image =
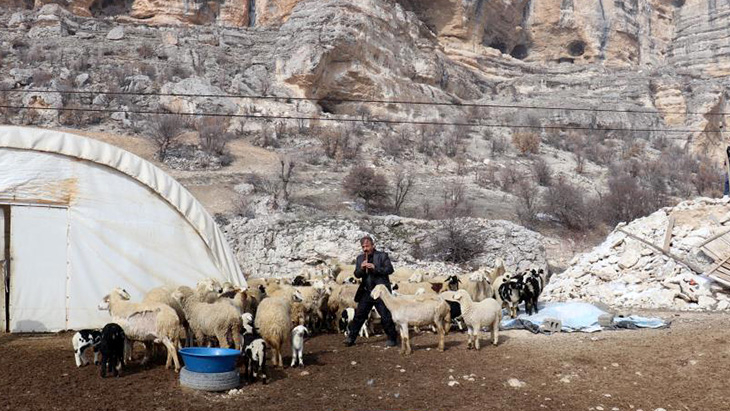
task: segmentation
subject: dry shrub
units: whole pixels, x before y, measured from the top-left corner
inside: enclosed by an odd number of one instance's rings
[[[544,206],[545,212],[553,216],[562,224],[566,227],[572,230],[585,230],[595,226],[595,205],[586,200],[583,190],[573,185],[563,178],[559,178],[544,194],[542,200]]]
[[[512,134],[512,144],[518,151],[521,155],[536,154],[539,152],[540,145],[541,141],[539,134],[532,132],[519,131]]]
[[[549,187],[552,183],[552,171],[549,165],[544,159],[540,158],[536,158],[532,165],[532,170],[534,174],[536,182],[541,186]]]
[[[155,51],[153,47],[147,43],[143,44],[137,48],[137,51],[140,57],[144,59],[148,59],[151,58],[155,56]]]
[[[345,160],[351,160],[357,157],[361,144],[362,130],[360,125],[353,124],[348,127],[319,128],[318,138],[321,144],[323,150],[327,157],[340,161]]]
[[[647,215],[655,211],[659,208],[665,205],[665,196],[659,195],[650,188],[646,188],[641,186],[638,179],[626,173],[622,173],[611,177],[608,182],[608,192],[603,198],[603,217],[609,224],[614,225],[620,222],[629,222],[633,220]]]
[[[196,129],[199,134],[199,143],[202,150],[208,153],[220,156],[226,153],[225,149],[228,142],[232,139],[233,135],[228,132],[229,120],[224,117],[205,117],[198,120],[196,124]]]
[[[515,186],[514,195],[518,197],[517,215],[521,224],[529,228],[534,228],[537,222],[537,216],[539,204],[539,194],[538,187],[529,179],[523,179]]]
[[[484,251],[484,243],[479,236],[478,230],[469,230],[466,225],[459,224],[456,219],[450,217],[445,223],[442,229],[435,234],[435,240],[431,254],[442,261],[460,264],[467,263]]]
[[[150,120],[151,126],[150,133],[150,137],[157,147],[157,156],[160,161],[164,161],[166,157],[168,150],[176,144],[183,131],[183,126],[187,121],[179,115],[174,115],[160,115]]]
[[[491,141],[491,156],[494,157],[501,155],[507,152],[508,147],[508,143],[504,137],[500,136],[495,136]]]
[[[354,166],[345,177],[343,184],[343,188],[347,194],[353,197],[363,199],[368,207],[374,207],[378,208],[383,206],[389,197],[390,190],[388,181],[384,175],[376,173],[374,169],[364,166]]]

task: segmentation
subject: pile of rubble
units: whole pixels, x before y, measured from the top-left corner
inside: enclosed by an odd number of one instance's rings
[[[628,224],[622,223],[598,246],[588,253],[577,255],[571,262],[567,270],[552,277],[543,294],[544,301],[580,300],[603,303],[615,307],[656,308],[687,310],[727,310],[730,306],[730,296],[727,289],[702,274],[714,265],[714,260],[699,248],[717,235],[727,231],[730,224],[730,206],[727,199],[700,198],[683,202],[674,207],[664,208],[646,217],[635,220]],[[666,234],[669,226],[671,230],[671,235]]]

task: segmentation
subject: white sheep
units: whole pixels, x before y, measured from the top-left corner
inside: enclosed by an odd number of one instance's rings
[[[417,272],[415,273],[409,277],[408,282],[411,283],[419,283],[423,282],[423,274],[419,272]]]
[[[283,368],[283,363],[281,351],[285,341],[289,340],[291,328],[291,321],[290,314],[292,302],[302,302],[301,294],[296,291],[287,297],[269,297],[263,300],[258,308],[255,320],[255,327],[272,351],[272,365]]]
[[[202,344],[206,337],[216,337],[221,348],[229,348],[228,335],[232,337],[236,349],[241,349],[240,331],[242,327],[241,313],[230,303],[218,300],[212,303],[200,302],[206,298],[198,292],[207,293],[199,288],[196,292],[187,295],[179,290],[174,292],[173,296],[182,306],[193,334],[198,344]]]
[[[172,297],[173,290],[167,287],[163,286],[149,290],[141,302],[146,303],[160,303],[165,304],[174,309],[180,320],[181,326],[184,328],[186,336],[185,340],[187,345],[190,345],[192,338],[185,314],[179,302]],[[184,287],[184,289],[189,289],[189,287]]]
[[[200,302],[212,303],[216,301],[220,296],[223,292],[223,288],[221,284],[218,280],[211,278],[206,278],[198,282],[196,286],[195,293]]]
[[[428,294],[436,295],[437,293],[433,289],[431,283],[427,282],[399,282],[392,286],[393,290],[397,290],[401,295],[414,295],[419,289],[423,289],[423,293]]]
[[[394,323],[398,325],[400,329],[401,339],[401,354],[409,355],[413,352],[410,345],[409,330],[409,326],[419,326],[434,325],[437,329],[439,336],[438,351],[444,351],[444,341],[445,327],[450,321],[450,309],[448,304],[440,298],[417,300],[419,297],[410,298],[400,297],[395,297],[390,293],[385,285],[379,284],[374,289],[371,294],[372,299],[381,298],[383,302],[391,313]]]
[[[152,343],[162,343],[167,350],[166,368],[170,368],[171,362],[174,362],[176,373],[180,368],[176,349],[179,345],[179,340],[185,337],[184,330],[174,309],[167,305],[159,303],[136,303],[130,302],[130,296],[123,288],[116,288],[99,303],[99,310],[108,310],[114,322],[122,327],[128,341],[140,341],[145,343],[146,349],[143,364],[148,361]],[[127,358],[131,358],[131,343],[126,343]]]
[[[478,302],[484,300],[484,299],[493,297],[494,292],[490,284],[488,275],[481,271],[477,271],[469,275],[468,280],[463,284],[462,288],[468,292],[473,301]]]
[[[474,302],[465,290],[459,290],[455,292],[449,291],[442,294],[445,299],[458,302],[461,307],[462,317],[468,328],[468,343],[467,348],[472,349],[472,336],[475,340],[473,348],[480,349],[479,338],[482,326],[490,325],[493,344],[496,346],[498,342],[499,325],[502,318],[502,311],[501,306],[495,299],[491,298],[486,299],[479,302]]]
[[[292,350],[292,361],[290,366],[295,367],[298,361],[299,366],[304,366],[303,358],[304,338],[309,335],[309,331],[304,325],[297,325],[292,331],[292,338],[291,342]]]

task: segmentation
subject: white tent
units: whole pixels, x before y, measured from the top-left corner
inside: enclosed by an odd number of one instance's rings
[[[149,289],[158,286],[194,285],[200,278],[211,277],[245,286],[245,279],[221,231],[199,202],[175,180],[147,161],[114,146],[68,133],[20,127],[2,126],[0,132],[0,260],[5,260],[5,293],[1,293],[3,315],[0,322],[3,331],[8,326],[11,332],[52,331],[103,326],[110,318],[107,312],[98,311],[97,304],[113,287],[124,287],[132,296],[133,301],[139,301]]]

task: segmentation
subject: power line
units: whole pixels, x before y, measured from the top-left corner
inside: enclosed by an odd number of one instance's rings
[[[134,92],[128,91],[92,91],[70,90],[28,89],[0,89],[0,93],[5,92],[28,93],[52,93],[71,94],[139,96],[164,97],[213,98],[235,98],[259,100],[300,101],[308,101],[342,103],[365,103],[433,106],[443,106],[473,108],[527,109],[538,110],[552,110],[619,113],[640,114],[666,114],[689,115],[728,116],[730,112],[709,113],[670,111],[660,112],[656,110],[596,108],[584,107],[539,106],[529,105],[516,105],[481,103],[442,102],[429,102],[410,100],[357,99],[345,98],[322,98],[274,96],[239,94],[205,94]]]
[[[0,105],[0,109],[69,111],[74,112],[83,112],[120,113],[150,115],[169,115],[211,117],[242,118],[258,120],[294,120],[327,121],[353,123],[359,122],[366,123],[395,124],[474,127],[481,128],[506,128],[551,130],[608,131],[643,132],[690,133],[721,133],[725,130],[661,129],[600,128],[581,126],[550,126],[507,124],[484,124],[468,122],[441,122],[422,120],[398,120],[371,118],[370,119],[352,118],[309,117],[305,116],[262,115],[195,112],[186,112],[174,113],[156,110],[120,110],[97,108],[75,108],[67,107],[61,108]]]

